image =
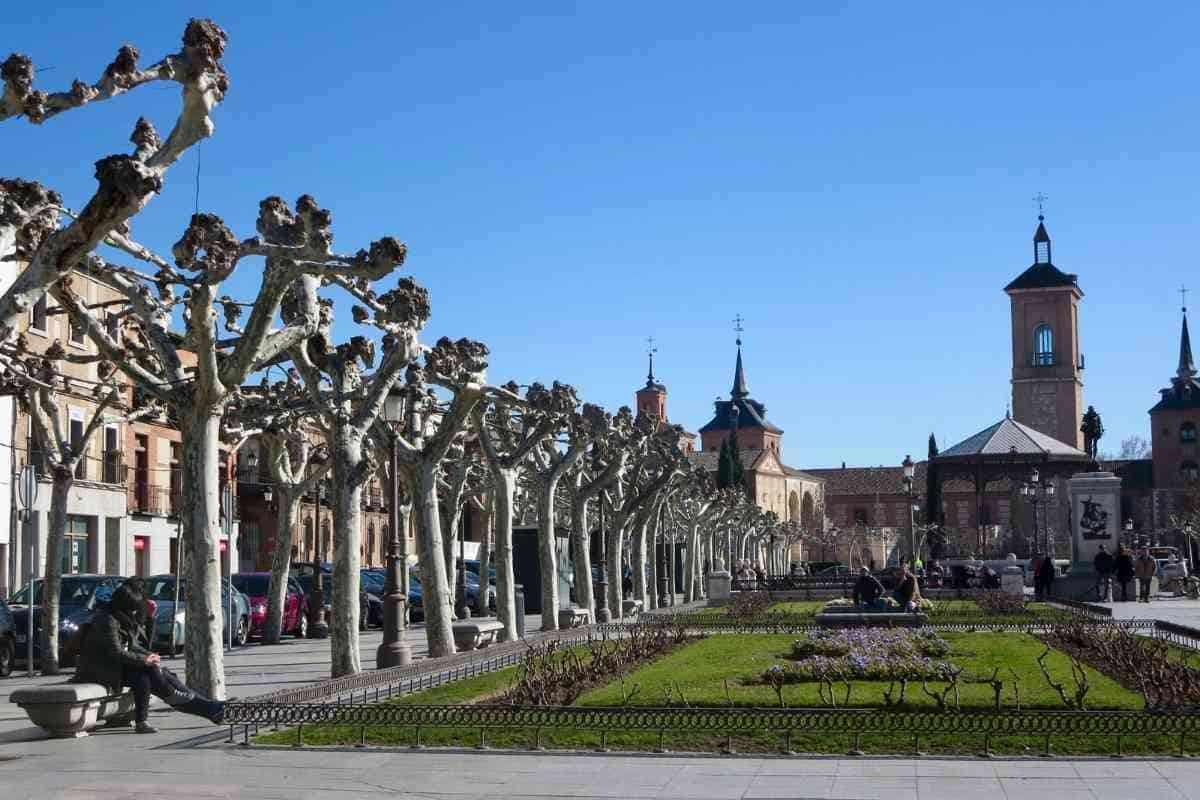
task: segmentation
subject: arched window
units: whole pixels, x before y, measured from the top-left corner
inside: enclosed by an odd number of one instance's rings
[[[376,549],[376,538],[374,524],[369,524],[367,532],[366,559],[368,566],[373,566]]]
[[[1181,476],[1185,482],[1195,482],[1200,479],[1200,466],[1194,461],[1189,460],[1184,462],[1181,466]]]
[[[314,535],[314,527],[312,517],[305,519],[304,526],[304,551],[305,558],[315,560],[314,550],[315,546]]]
[[[1197,440],[1197,428],[1194,422],[1186,422],[1181,425],[1180,432],[1180,439],[1182,443],[1195,443]]]
[[[316,560],[321,561],[326,561],[330,560],[332,544],[330,522],[326,520],[321,523],[321,550]]]
[[[1047,324],[1041,324],[1034,331],[1035,349],[1033,362],[1034,366],[1053,366],[1054,361],[1053,329]]]

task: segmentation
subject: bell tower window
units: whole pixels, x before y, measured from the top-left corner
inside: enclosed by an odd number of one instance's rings
[[[1186,422],[1181,425],[1180,432],[1180,437],[1181,443],[1188,444],[1197,442],[1197,428],[1195,424],[1190,422]]]
[[[1052,328],[1046,324],[1041,324],[1034,330],[1034,349],[1033,366],[1053,366],[1055,362],[1054,357],[1053,334]]]

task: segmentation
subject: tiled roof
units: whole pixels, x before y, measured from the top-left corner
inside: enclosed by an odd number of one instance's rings
[[[848,467],[828,469],[806,469],[806,473],[825,482],[825,496],[838,495],[901,494],[905,492],[903,470],[902,466]],[[922,461],[915,464],[914,477],[915,486],[924,487],[926,463]]]
[[[1053,265],[1048,263],[1039,263],[1031,266],[1005,287],[1005,291],[1024,289],[1052,288],[1061,287],[1077,287],[1077,275],[1063,272]]]
[[[737,428],[761,428],[773,433],[781,434],[784,432],[767,420],[765,406],[757,401],[746,398],[739,398],[731,401],[722,400],[715,403],[715,415],[707,424],[700,428],[701,433],[713,430],[720,431],[728,431],[733,429],[731,410],[736,402],[738,411]]]
[[[1006,416],[1002,420],[942,452],[939,457],[944,458],[1010,454],[1046,456],[1061,458],[1085,460],[1088,456],[1084,452],[1033,429]]]
[[[1173,379],[1171,388],[1161,390],[1161,397],[1158,403],[1150,409],[1150,413],[1167,410],[1185,410],[1200,409],[1200,382],[1193,378],[1186,379],[1177,378]]]

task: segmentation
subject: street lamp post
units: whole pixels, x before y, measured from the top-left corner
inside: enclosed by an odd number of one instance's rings
[[[1038,470],[1034,468],[1031,473],[1029,481],[1023,484],[1020,489],[1020,493],[1029,499],[1033,506],[1034,516],[1034,549],[1041,549],[1043,544],[1039,542],[1039,531],[1038,508],[1039,503],[1044,507],[1055,495],[1055,485],[1049,481],[1041,481]],[[1054,553],[1049,553],[1050,546],[1049,535],[1049,524],[1046,528],[1047,535],[1044,548],[1048,556],[1053,557]]]
[[[912,551],[910,564],[915,570],[915,564],[918,559],[913,514],[913,482],[915,471],[915,463],[911,460],[911,454],[907,454],[902,463],[905,484],[908,501],[909,517],[908,522],[910,545]]]
[[[607,568],[607,549],[605,533],[605,524],[604,498],[603,494],[596,496],[599,504],[599,529],[598,533],[600,540],[600,560],[595,601],[597,622],[602,623],[607,623],[611,621],[611,612],[608,607],[607,590],[608,585]]]
[[[390,448],[391,474],[391,495],[389,499],[389,536],[384,594],[383,640],[377,650],[377,669],[411,664],[412,653],[405,636],[405,608],[407,600],[405,537],[401,529],[399,508],[401,495],[399,451],[393,439]],[[397,427],[400,421],[403,398],[399,391],[392,390],[385,401],[385,417]]]

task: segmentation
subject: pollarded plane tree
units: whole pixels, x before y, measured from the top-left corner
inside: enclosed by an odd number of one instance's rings
[[[571,476],[575,473],[592,442],[609,427],[610,421],[601,407],[585,403],[580,411],[573,410],[556,415],[557,430],[532,450],[530,475],[536,485],[538,537],[542,587],[542,630],[558,630],[557,610],[559,606],[559,583],[555,531],[556,523],[572,505],[575,492],[571,491]],[[577,599],[583,605],[579,587],[588,582],[587,601],[590,608],[590,566],[585,574],[576,573]],[[571,531],[571,540],[586,535],[586,518],[581,527]],[[567,511],[572,523],[578,522],[573,511]],[[554,434],[561,434],[565,439],[556,442]],[[574,389],[562,387],[573,395]]]
[[[451,619],[458,617],[454,610],[457,605],[457,589],[466,576],[458,574],[465,569],[465,564],[459,564],[458,542],[462,534],[463,516],[468,504],[481,493],[486,474],[477,439],[468,437],[467,431],[460,428],[443,463],[439,480],[439,499],[442,530],[443,557],[449,588],[449,600],[451,607]],[[481,591],[486,590],[486,584],[481,583]],[[464,424],[469,424],[469,418],[464,418]]]
[[[705,470],[695,467],[681,478],[679,490],[675,493],[672,505],[672,513],[684,530],[685,556],[683,581],[684,593],[684,602],[692,602],[696,597],[695,583],[700,579],[698,566],[701,558],[703,525],[723,509],[722,501],[728,496],[725,490],[718,490],[712,476]]]
[[[278,644],[282,636],[283,615],[295,536],[302,498],[312,492],[328,473],[330,465],[320,421],[295,369],[288,371],[286,380],[270,383],[265,374],[260,385],[243,389],[243,400],[235,409],[231,404],[227,418],[227,431],[236,425],[244,433],[253,432],[257,439],[277,510],[277,524],[263,633],[263,644]]]
[[[614,417],[597,406],[585,404],[580,416],[574,423],[574,431],[586,432],[589,442],[586,455],[577,463],[574,472],[564,481],[570,505],[571,544],[574,571],[576,576],[576,599],[579,606],[589,612],[589,619],[596,620],[596,600],[591,579],[591,518],[600,514],[589,515],[589,508],[602,492],[617,481],[631,451],[625,446],[633,430],[633,416],[629,407],[622,407]],[[610,578],[619,580],[619,575]]]
[[[523,471],[530,469],[529,461],[532,451],[558,428],[563,417],[574,412],[577,402],[573,388],[556,382],[549,388],[539,383],[530,384],[523,397],[519,396],[519,385],[510,382],[474,408],[473,421],[491,476],[494,521],[498,619],[504,627],[504,639],[511,642],[517,638],[513,559],[513,526],[517,485]]]
[[[337,677],[361,671],[359,641],[362,546],[362,490],[379,468],[377,455],[386,445],[373,436],[388,396],[401,373],[414,363],[423,349],[417,337],[430,316],[428,292],[408,277],[401,278],[395,288],[377,295],[368,277],[333,278],[329,282],[350,293],[357,303],[352,310],[356,322],[370,325],[383,332],[380,364],[376,367],[376,343],[365,335],[334,346],[331,339],[332,305],[321,302],[319,331],[289,348],[289,353],[324,429],[330,461],[334,548],[330,632],[332,677]],[[290,297],[289,310],[312,313],[312,297],[298,293]],[[403,246],[396,243],[402,257]]]
[[[394,453],[399,465],[399,476],[413,502],[419,549],[423,555],[421,576],[427,640],[430,656],[452,655],[455,651],[452,627],[452,603],[443,536],[439,482],[456,443],[466,433],[473,412],[485,397],[507,396],[509,392],[484,384],[489,352],[484,344],[468,339],[451,340],[443,337],[425,355],[423,367],[415,363],[407,368],[402,389],[396,395],[402,402],[404,424],[398,428],[376,420],[375,428],[377,440]],[[440,401],[437,391],[450,395],[448,401]],[[461,514],[461,497],[456,511]]]
[[[0,298],[0,341],[10,340],[18,317],[29,312],[53,284],[67,278],[103,243],[134,252],[141,248],[129,238],[129,222],[163,187],[167,171],[189,148],[213,133],[212,111],[228,90],[228,76],[220,60],[228,43],[225,32],[209,19],[191,19],[184,32],[181,50],[144,69],[138,68],[139,50],[124,44],[94,84],[75,79],[68,91],[49,93],[34,88],[35,67],[30,56],[14,52],[0,66],[3,92],[0,96],[0,121],[23,117],[37,126],[67,111],[124,95],[139,87],[161,81],[178,83],[182,88],[182,108],[167,139],[162,142],[151,123],[139,118],[132,137],[136,153],[109,155],[95,163],[96,191],[77,214],[69,211],[58,193],[38,183],[17,178],[0,178],[0,261],[16,261],[27,265]]]
[[[634,421],[633,435],[626,444],[629,450],[628,461],[620,476],[604,493],[604,500],[612,510],[605,534],[607,565],[609,576],[608,605],[616,619],[623,615],[621,578],[626,536],[632,534],[638,511],[658,497],[658,493],[685,470],[686,458],[681,447],[683,432],[681,426],[660,426],[654,419],[642,417]]]
[[[77,478],[85,476],[89,446],[95,434],[104,424],[125,423],[159,414],[162,409],[152,404],[133,407],[128,387],[113,379],[113,366],[95,357],[68,353],[57,340],[42,355],[24,353],[24,336],[18,336],[13,351],[19,356],[9,364],[16,368],[6,376],[9,385],[30,417],[42,464],[50,473],[52,485],[46,537],[42,607],[41,672],[48,675],[59,674],[60,593],[69,496]],[[60,365],[64,363],[96,363],[98,382],[73,378],[62,373]],[[68,418],[70,407],[81,400],[93,405],[86,419],[80,418],[77,434]],[[110,482],[123,481],[116,463],[104,462],[112,474],[99,476]]]

